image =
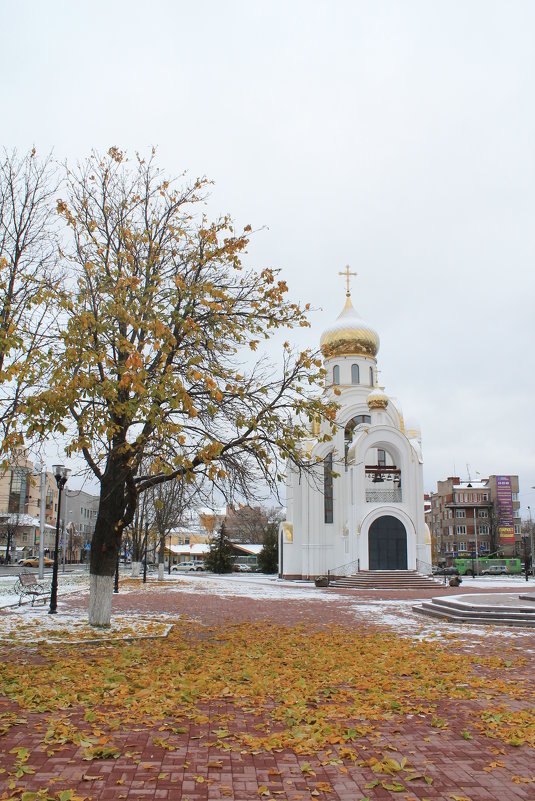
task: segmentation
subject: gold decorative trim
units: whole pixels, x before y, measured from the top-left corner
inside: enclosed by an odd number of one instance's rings
[[[367,404],[370,410],[386,409],[388,405],[388,398],[385,396],[375,396],[375,397],[367,399]]]
[[[288,543],[293,543],[293,523],[286,521],[282,522],[282,528],[284,535],[284,541]]]
[[[368,336],[369,332],[365,332],[361,330],[345,333],[341,335],[337,331],[337,337],[332,341],[328,341],[328,337],[320,345],[323,356],[327,358],[346,355],[349,356],[356,356],[371,357],[375,360],[379,344],[375,338]]]

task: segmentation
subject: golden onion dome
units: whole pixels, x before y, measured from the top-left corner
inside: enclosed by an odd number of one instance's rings
[[[389,400],[387,396],[383,393],[383,389],[377,386],[367,395],[367,404],[369,409],[372,410],[386,409],[388,405]]]
[[[341,356],[346,355],[375,357],[379,349],[379,337],[376,331],[372,328],[362,319],[354,308],[348,293],[344,308],[334,324],[324,331],[320,340],[320,346],[324,357]]]

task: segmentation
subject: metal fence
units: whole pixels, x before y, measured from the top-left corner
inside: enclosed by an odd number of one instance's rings
[[[340,577],[353,575],[360,571],[360,559],[357,559],[345,564],[338,567],[333,568],[329,570],[327,575],[329,582],[335,578]]]

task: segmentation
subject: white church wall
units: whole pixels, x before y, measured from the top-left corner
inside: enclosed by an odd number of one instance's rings
[[[333,377],[333,367],[338,366],[340,374],[338,384],[341,387],[357,386],[364,387],[368,390],[375,385],[376,367],[376,360],[370,357],[354,356],[341,356],[337,357],[331,357],[325,361],[325,368],[327,373],[326,380],[327,385],[335,384]],[[353,384],[351,370],[353,364],[359,365],[359,380],[358,384]],[[370,371],[370,367],[373,373],[373,379]]]

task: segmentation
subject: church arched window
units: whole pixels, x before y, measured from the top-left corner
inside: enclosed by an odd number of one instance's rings
[[[340,369],[339,365],[335,365],[333,368],[333,384],[340,384]]]
[[[374,373],[373,368],[371,365],[369,369],[370,375],[370,386],[374,386]]]
[[[352,440],[354,428],[360,424],[371,424],[371,415],[361,414],[363,415],[358,415],[349,420],[345,427],[344,432],[345,456],[345,466],[347,470],[347,455]]]
[[[359,365],[354,363],[351,367],[351,378],[352,384],[359,384],[360,382],[359,371]]]
[[[333,454],[332,450],[326,457],[324,461],[324,523],[333,523]]]

